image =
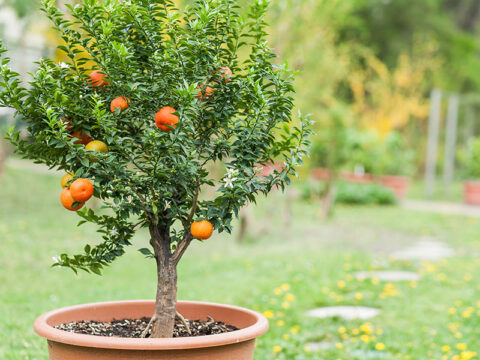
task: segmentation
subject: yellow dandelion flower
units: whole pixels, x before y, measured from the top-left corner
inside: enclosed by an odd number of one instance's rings
[[[298,325],[296,325],[290,329],[290,331],[291,333],[296,334],[299,332],[300,328],[300,326]]]
[[[338,333],[342,334],[346,333],[347,329],[345,327],[341,327],[338,329]]]
[[[365,333],[368,334],[372,334],[373,332],[373,331],[372,327],[370,323],[365,323],[360,326],[360,330]]]
[[[285,321],[283,320],[279,320],[276,322],[277,326],[281,326],[280,327],[285,325]]]
[[[370,339],[368,335],[364,334],[363,333],[360,337],[360,340],[364,342],[365,343],[369,343],[370,341]]]
[[[269,310],[268,310],[264,312],[263,311],[263,315],[268,318],[270,319],[273,318],[274,314],[273,311]]]
[[[355,295],[355,299],[359,301],[363,299],[363,294],[361,293],[356,293]]]
[[[282,289],[280,288],[275,288],[274,291],[275,295],[280,296],[282,293]]]
[[[281,337],[285,340],[289,340],[290,339],[290,335],[289,334],[285,334]]]
[[[443,345],[441,349],[443,352],[449,352],[451,349],[452,348],[448,345]]]
[[[290,290],[290,285],[286,283],[285,283],[281,285],[281,289],[285,291],[286,291]]]
[[[382,343],[378,343],[375,345],[375,349],[379,351],[381,351],[385,349],[385,345]]]
[[[345,288],[346,284],[345,281],[341,280],[337,282],[338,289],[339,288]]]
[[[456,309],[452,307],[448,309],[448,312],[451,316],[452,315],[456,313]]]
[[[463,351],[467,349],[467,345],[464,343],[458,343],[456,346],[457,349]]]
[[[290,302],[293,302],[295,300],[295,296],[293,294],[289,293],[285,295],[285,299]]]
[[[290,303],[286,302],[288,301],[283,301],[285,302],[282,302],[282,307],[283,309],[287,309],[290,308]]]
[[[336,343],[335,347],[338,349],[342,349],[343,348],[343,344],[341,343]]]
[[[276,353],[278,353],[282,351],[282,347],[278,345],[277,345],[273,347],[273,351]]]

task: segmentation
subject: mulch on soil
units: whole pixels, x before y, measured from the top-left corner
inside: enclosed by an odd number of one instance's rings
[[[140,338],[150,320],[147,316],[140,319],[132,319],[114,320],[110,322],[84,321],[74,322],[59,325],[54,327],[57,329],[79,334],[83,334],[99,336],[111,337]],[[183,323],[177,318],[173,337],[180,337],[199,336],[219,334],[231,332],[239,329],[234,326],[224,324],[223,322],[219,322],[209,317],[208,320],[187,320],[191,331],[191,336],[187,331]]]

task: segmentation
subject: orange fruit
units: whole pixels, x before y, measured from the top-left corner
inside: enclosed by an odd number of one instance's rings
[[[99,70],[94,70],[89,76],[88,82],[92,87],[96,87],[107,86],[111,84],[105,79],[107,79],[106,75]]]
[[[192,236],[198,239],[204,240],[209,239],[213,232],[213,226],[209,221],[205,220],[200,220],[202,221],[196,221],[192,223],[190,231],[191,231]]]
[[[169,106],[165,106],[160,109],[155,115],[155,125],[163,131],[168,131],[166,132],[173,130],[172,127],[176,129],[176,125],[179,121],[179,117],[175,115],[176,111],[175,109]]]
[[[214,96],[214,91],[210,86],[200,85],[202,86],[197,86],[197,89],[200,89],[195,97],[200,100],[205,101],[209,99]]]
[[[232,75],[233,75],[231,70],[229,67],[225,66],[219,68],[221,75],[224,79],[227,84],[231,79]]]
[[[87,134],[81,130],[76,130],[72,135],[73,138],[78,138],[79,140],[74,143],[76,144],[83,144],[85,145],[92,141],[92,138]]]
[[[64,188],[68,187],[69,182],[73,179],[73,175],[72,173],[68,173],[64,175],[61,180],[61,184],[62,188]]]
[[[110,109],[112,113],[115,113],[117,108],[120,108],[121,112],[122,112],[128,108],[129,106],[130,99],[123,97],[118,97],[113,100],[112,100]]]
[[[74,181],[70,186],[70,192],[73,199],[77,202],[83,203],[89,200],[92,196],[94,191],[94,187],[92,183],[87,179],[79,178]]]
[[[83,207],[84,203],[80,203],[80,204],[74,207],[73,208],[73,204],[77,201],[74,200],[72,196],[69,188],[64,188],[61,193],[60,198],[60,200],[63,206],[67,209],[71,211],[76,211]]]
[[[94,140],[92,141],[91,141],[85,146],[85,150],[102,152],[104,153],[108,153],[108,149],[107,145],[103,142],[98,140]]]

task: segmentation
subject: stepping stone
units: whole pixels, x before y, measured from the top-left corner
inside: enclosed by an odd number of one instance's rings
[[[355,273],[355,277],[360,280],[370,279],[373,278],[388,282],[411,281],[417,281],[421,278],[417,273],[405,271],[362,271]]]
[[[362,319],[363,320],[371,318],[376,316],[380,313],[380,309],[358,306],[334,306],[330,307],[325,307],[313,309],[308,311],[306,315],[313,317],[320,318],[339,317],[346,320]]]
[[[310,342],[305,345],[310,349],[310,350],[314,352],[319,351],[331,349],[334,347],[334,344],[330,342],[324,341],[320,341],[322,342]]]
[[[454,255],[454,250],[446,245],[431,238],[424,238],[415,245],[409,248],[395,252],[392,256],[394,259],[401,260],[424,260],[435,261],[443,259]]]

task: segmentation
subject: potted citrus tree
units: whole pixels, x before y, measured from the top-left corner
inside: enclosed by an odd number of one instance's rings
[[[177,301],[177,265],[193,241],[209,239],[213,232],[231,232],[232,221],[242,206],[276,187],[284,187],[307,151],[310,120],[300,115],[297,126],[292,125],[292,73],[286,66],[274,64],[274,55],[265,40],[267,1],[253,1],[245,18],[234,0],[195,1],[183,10],[177,10],[173,1],[115,0],[82,0],[67,17],[59,11],[53,0],[44,0],[43,9],[64,41],[60,48],[66,55],[66,62],[58,64],[42,58],[27,88],[22,86],[16,73],[9,69],[7,57],[3,56],[0,72],[0,106],[14,108],[25,119],[30,137],[24,140],[13,130],[7,136],[20,155],[65,172],[60,199],[66,209],[76,211],[82,222],[95,223],[102,236],[99,245],[87,244],[79,255],[60,254],[53,265],[100,274],[102,269],[124,253],[137,229],[148,228],[150,236],[141,252],[157,262],[158,283],[155,301],[133,301],[80,305],[43,314],[35,323],[36,332],[48,339],[51,359],[252,359],[255,339],[267,330],[268,324],[262,316],[249,310],[225,305]],[[139,323],[135,338],[119,338],[113,333],[98,332],[99,336],[79,334],[79,321],[98,322],[101,328],[117,328],[110,323],[114,319],[134,319],[128,324]],[[200,327],[216,326],[230,332],[208,336],[196,336],[188,320],[202,320]],[[283,158],[284,165],[267,176],[257,176],[258,165],[271,163],[274,158]],[[104,208],[95,211],[86,204],[92,196],[101,200]],[[210,174],[211,166],[223,166],[225,175],[219,179]]]
[[[476,137],[471,139],[467,147],[464,151],[459,152],[458,156],[461,164],[463,165],[463,175],[466,180],[464,182],[464,202],[471,205],[480,205],[480,137]]]
[[[375,165],[375,174],[378,175],[378,182],[382,185],[392,190],[398,199],[402,199],[406,196],[410,182],[410,176],[415,172],[414,162],[415,154],[413,150],[409,149],[405,142],[403,135],[397,131],[393,131],[386,136],[379,145],[379,153]]]

